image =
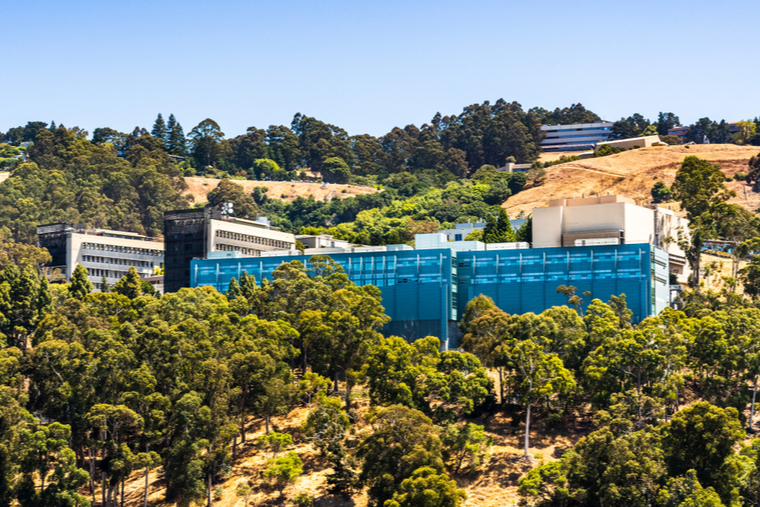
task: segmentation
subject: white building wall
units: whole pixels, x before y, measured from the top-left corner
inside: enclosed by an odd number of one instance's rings
[[[207,252],[239,250],[245,256],[259,256],[262,252],[278,250],[290,250],[295,248],[295,235],[271,229],[251,221],[228,221],[211,219],[208,224],[207,241]]]
[[[565,208],[562,206],[553,206],[551,207],[537,208],[533,209],[532,216],[532,220],[533,248],[539,248],[561,247],[563,227],[563,213]]]
[[[76,265],[80,264],[88,270],[90,280],[98,291],[104,276],[109,285],[113,285],[127,273],[130,267],[134,267],[142,278],[152,276],[157,268],[161,268],[164,263],[164,242],[137,235],[132,238],[125,237],[131,234],[114,231],[96,231],[92,233],[69,233],[67,237],[67,262],[65,276],[70,280]],[[118,234],[120,237],[113,236],[108,233]]]

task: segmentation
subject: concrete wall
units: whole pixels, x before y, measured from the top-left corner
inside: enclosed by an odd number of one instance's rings
[[[552,206],[544,208],[533,208],[532,219],[533,248],[543,248],[560,247],[562,243],[563,221],[564,210],[567,209],[563,206]]]
[[[628,150],[637,146],[640,148],[653,146],[661,142],[658,135],[656,135],[634,138],[612,141],[598,142],[593,150],[596,152],[604,145],[609,145],[610,147],[621,148]]]

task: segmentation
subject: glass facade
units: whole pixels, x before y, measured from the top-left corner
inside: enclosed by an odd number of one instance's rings
[[[329,255],[335,262],[342,266],[351,280],[360,285],[373,284],[381,290],[385,312],[392,320],[382,331],[412,340],[429,335],[437,336],[451,347],[458,345],[456,322],[471,299],[481,294],[491,297],[498,307],[511,314],[539,313],[548,308],[567,304],[567,298],[555,291],[559,285],[574,285],[580,293],[590,291],[592,296],[583,298],[586,305],[596,298],[606,301],[613,295],[625,294],[635,322],[657,313],[668,304],[668,259],[667,254],[646,244],[558,248],[455,252],[447,248],[426,250],[340,253]],[[255,276],[257,283],[264,279],[271,280],[273,271],[284,262],[296,260],[308,265],[309,256],[291,256],[196,260],[192,261],[191,286],[211,285],[221,292],[225,292],[232,277],[239,278],[244,271]]]

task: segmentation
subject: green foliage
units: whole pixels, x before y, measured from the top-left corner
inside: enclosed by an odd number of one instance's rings
[[[88,271],[81,264],[77,264],[72,276],[69,291],[72,297],[76,299],[83,300],[85,296],[93,290],[93,286],[88,277]]]
[[[207,118],[194,127],[188,135],[191,141],[193,149],[193,155],[199,166],[204,167],[210,166],[218,160],[221,152],[221,142],[224,138],[224,134],[221,130],[219,126],[214,120]]]
[[[341,407],[341,403],[337,398],[329,397],[321,392],[317,398],[316,404],[311,410],[302,429],[306,437],[313,441],[324,457],[328,456],[330,452],[344,437],[351,423],[349,416]]]
[[[294,497],[291,503],[297,507],[311,507],[314,501],[312,497],[305,493],[300,493],[295,497]]]
[[[696,475],[702,485],[715,488],[725,503],[732,495],[733,484],[725,482],[727,461],[733,453],[733,446],[745,436],[737,411],[733,408],[722,409],[701,401],[675,415],[664,432],[663,447],[668,456],[668,469],[673,476],[684,474],[694,468]]]
[[[263,474],[264,477],[273,481],[278,486],[281,491],[290,483],[303,473],[303,462],[296,453],[291,451],[284,456],[267,461],[267,468]]]
[[[278,454],[289,446],[293,444],[292,435],[285,433],[272,432],[258,437],[258,446],[272,453],[272,458],[275,458]]]
[[[607,144],[603,144],[597,151],[596,149],[594,156],[597,157],[602,157],[612,155],[626,151],[626,149],[621,147],[614,147]]]
[[[489,216],[484,230],[483,231],[483,237],[482,241],[485,243],[498,243],[511,242],[515,241],[515,236],[511,226],[511,223],[505,209],[503,207],[499,207],[496,217]]]
[[[370,400],[373,405],[383,405],[402,404],[442,419],[450,418],[455,411],[470,413],[476,403],[484,399],[487,395],[489,382],[485,371],[476,357],[470,354],[450,351],[439,353],[440,341],[434,337],[428,337],[409,343],[399,337],[382,338],[371,352],[362,371],[369,389]]]
[[[704,241],[716,236],[715,228],[721,221],[719,216],[731,210],[724,203],[736,194],[724,186],[725,174],[718,167],[711,164],[694,156],[689,156],[684,159],[682,166],[678,171],[672,189],[674,198],[679,201],[689,220],[690,238],[679,238],[679,245],[686,252],[686,256],[692,270],[695,274],[694,286],[699,287],[699,275],[701,252]]]
[[[345,184],[349,182],[351,178],[351,174],[349,166],[344,160],[339,157],[327,158],[322,164],[321,171],[324,180],[333,183]]]
[[[237,184],[226,178],[219,182],[218,186],[208,194],[208,205],[215,209],[221,209],[225,203],[233,203],[233,215],[236,217],[255,220],[257,217],[258,207],[254,199],[250,195],[246,194],[242,186]]]
[[[685,476],[669,480],[667,485],[661,490],[657,497],[657,505],[664,507],[723,507],[724,505],[720,497],[713,488],[703,488],[698,481],[695,470],[689,470]]]
[[[611,134],[612,138],[617,139],[623,139],[639,137],[646,134],[644,133],[650,125],[649,121],[639,114],[637,113],[627,118],[622,118],[618,121],[613,123]]]
[[[247,507],[249,499],[253,492],[253,490],[249,484],[245,483],[241,483],[237,488],[235,492],[237,497],[242,497],[245,503],[245,507]]]
[[[113,287],[113,292],[124,296],[130,299],[134,299],[143,294],[143,288],[142,281],[135,267],[131,266],[126,275],[121,278]]]
[[[400,405],[393,405],[378,410],[371,421],[373,432],[362,441],[357,450],[357,456],[364,461],[359,480],[369,487],[368,493],[373,505],[382,506],[386,500],[391,499],[403,481],[412,476],[415,470],[422,467],[429,467],[437,473],[443,472],[442,445],[432,421],[419,411]]]
[[[179,194],[185,185],[173,163],[163,151],[142,149],[127,160],[117,156],[114,150],[108,147],[91,143],[79,135],[78,131],[60,128],[53,133],[43,129],[38,135],[39,139],[30,153],[31,161],[17,166],[13,174],[0,185],[0,206],[4,210],[0,224],[11,232],[14,240],[33,243],[37,225],[64,221],[117,230],[127,230],[143,234],[158,235],[163,229],[163,211],[187,207],[187,200]]]
[[[487,437],[483,427],[472,423],[468,423],[462,426],[454,424],[448,424],[441,435],[441,440],[444,447],[444,451],[452,473],[457,473],[464,465],[471,473],[476,471],[488,457],[488,451],[493,442],[491,438]]]
[[[659,203],[669,202],[673,200],[673,193],[669,187],[665,183],[661,181],[657,181],[651,190],[651,194],[654,202]]]
[[[402,482],[398,492],[394,493],[393,498],[383,503],[384,507],[459,507],[466,497],[465,492],[457,487],[455,482],[443,473],[439,473],[431,467],[422,467],[414,471],[412,476]]]
[[[747,183],[752,184],[756,190],[760,184],[760,153],[759,155],[753,156],[748,163],[748,172],[746,178]]]

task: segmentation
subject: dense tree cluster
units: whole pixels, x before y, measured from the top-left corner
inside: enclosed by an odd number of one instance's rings
[[[179,194],[185,184],[177,167],[163,150],[155,148],[151,150],[140,144],[133,145],[121,158],[113,146],[96,144],[86,140],[86,132],[59,127],[54,131],[43,128],[37,132],[34,144],[28,150],[29,160],[14,167],[12,175],[0,185],[0,227],[9,232],[14,240],[33,244],[37,225],[59,222],[82,223],[101,228],[132,231],[156,236],[162,232],[164,210],[188,207],[187,200]]]
[[[729,123],[724,120],[718,122],[706,117],[700,119],[688,128],[685,138],[687,142],[721,144],[730,143],[760,146],[760,134],[758,130],[760,119],[737,121],[738,132],[732,132]],[[614,122],[611,131],[612,139],[622,139],[653,135],[659,135],[661,139],[669,144],[681,144],[681,139],[676,136],[668,135],[668,130],[681,126],[679,117],[671,112],[664,113],[660,112],[656,122],[651,122],[638,113]]]

